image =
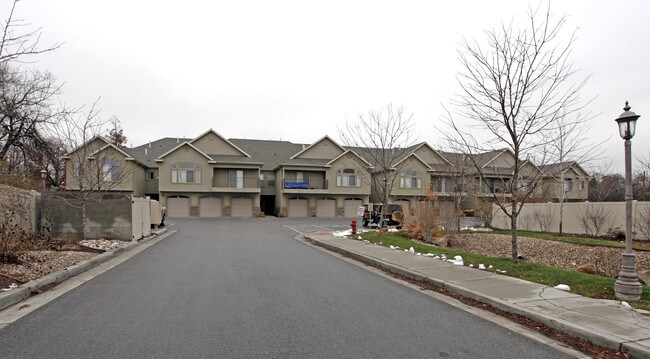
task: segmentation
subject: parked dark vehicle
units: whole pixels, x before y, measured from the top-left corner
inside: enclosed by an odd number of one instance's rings
[[[401,227],[403,217],[402,210],[401,206],[396,204],[389,204],[382,226],[396,226],[401,229]],[[382,205],[374,205],[372,211],[366,210],[364,213],[362,221],[362,225],[367,228],[373,226],[380,227]]]

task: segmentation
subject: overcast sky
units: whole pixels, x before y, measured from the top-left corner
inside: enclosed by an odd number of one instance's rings
[[[338,129],[359,113],[391,103],[412,112],[419,140],[438,146],[439,135],[434,128],[458,88],[456,81],[458,43],[464,38],[484,41],[483,31],[526,15],[528,4],[524,1],[339,1],[251,1],[23,0],[18,4],[16,17],[43,28],[42,44],[65,43],[55,52],[40,56],[34,66],[50,71],[63,83],[63,99],[73,107],[91,103],[101,96],[99,104],[103,117],[118,116],[130,144],[135,146],[163,137],[194,137],[212,128],[227,138],[278,139],[309,144],[327,135],[339,141]],[[581,96],[585,99],[598,96],[587,109],[597,115],[587,136],[598,142],[612,136],[605,144],[608,157],[614,161],[614,170],[622,172],[623,145],[614,120],[621,113],[626,99],[640,118],[633,144],[635,155],[650,155],[650,26],[646,23],[650,12],[649,1],[553,1],[552,12],[569,16],[565,35],[577,28],[578,38],[571,57],[580,70],[575,80],[592,75]],[[2,19],[8,12],[9,0],[0,0]]]

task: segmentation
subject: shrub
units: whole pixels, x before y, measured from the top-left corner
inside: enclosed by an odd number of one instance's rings
[[[438,214],[437,201],[437,195],[432,191],[427,189],[425,199],[417,202],[411,212],[403,209],[404,219],[404,227],[409,237],[419,239],[428,242],[432,242],[434,237],[440,236],[440,226],[436,219]]]

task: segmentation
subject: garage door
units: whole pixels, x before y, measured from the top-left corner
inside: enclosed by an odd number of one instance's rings
[[[288,204],[288,217],[307,217],[308,209],[308,199],[289,199]]]
[[[167,217],[173,217],[179,218],[189,217],[189,198],[182,198],[172,197],[167,199]]]
[[[363,205],[362,200],[345,200],[344,203],[344,216],[347,218],[354,218],[358,216],[358,208]]]
[[[328,199],[322,199],[317,201],[316,217],[325,217],[330,218],[336,216],[336,200]]]
[[[243,197],[242,197],[232,199],[231,214],[232,217],[253,217],[253,201],[251,198]]]
[[[201,197],[199,203],[199,213],[200,217],[205,217],[209,218],[222,217],[222,201],[220,197]]]

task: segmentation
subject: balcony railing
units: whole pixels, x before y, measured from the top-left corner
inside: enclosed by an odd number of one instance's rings
[[[284,179],[283,182],[283,189],[290,190],[324,190],[328,189],[328,180],[318,180],[312,179],[308,182],[300,182],[292,181]]]
[[[221,176],[217,176],[213,178],[212,187],[224,188],[241,189],[260,189],[260,183],[259,179],[255,178],[228,177]]]

